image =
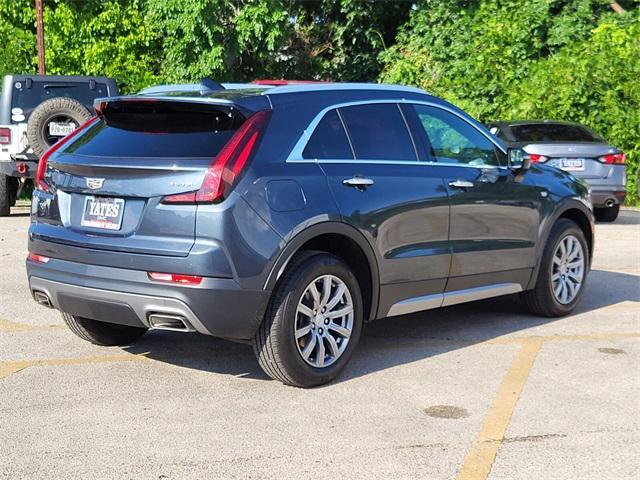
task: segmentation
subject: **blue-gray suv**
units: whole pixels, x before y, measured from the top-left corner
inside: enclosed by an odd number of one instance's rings
[[[569,173],[531,160],[523,150],[509,149],[488,130],[458,108],[419,89],[388,85],[362,84],[304,84],[279,87],[198,92],[184,91],[97,100],[95,117],[48,150],[38,166],[37,187],[33,197],[27,266],[30,288],[36,302],[60,310],[67,325],[77,336],[99,345],[128,345],[150,329],[196,332],[252,344],[261,367],[271,377],[290,385],[307,387],[331,381],[348,364],[367,321],[518,292],[532,313],[552,317],[571,313],[583,292],[593,250],[594,235],[589,186]]]

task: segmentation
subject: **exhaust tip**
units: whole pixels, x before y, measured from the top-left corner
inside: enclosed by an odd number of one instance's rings
[[[605,206],[609,208],[613,207],[615,205],[615,201],[613,199],[609,199],[605,202]]]
[[[183,316],[170,313],[153,313],[148,316],[149,324],[151,328],[163,330],[186,332],[196,331],[192,328],[191,328],[186,320]]]
[[[44,306],[48,308],[53,308],[53,305],[48,295],[44,292],[38,290],[34,290],[32,293],[33,297],[37,303]]]

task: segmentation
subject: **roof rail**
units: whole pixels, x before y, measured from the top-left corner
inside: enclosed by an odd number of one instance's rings
[[[420,88],[401,85],[389,84],[363,83],[342,83],[320,82],[319,83],[291,84],[276,87],[262,93],[270,95],[274,94],[295,93],[318,91],[362,90],[390,91],[411,93],[424,94],[429,93]]]

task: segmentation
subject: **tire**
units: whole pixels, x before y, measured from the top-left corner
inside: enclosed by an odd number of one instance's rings
[[[595,219],[599,222],[614,222],[617,218],[619,214],[620,205],[618,204],[612,207],[598,208],[594,208],[594,213]]]
[[[15,193],[12,194],[13,178],[2,174],[0,174],[0,217],[10,215],[10,210],[15,201]]]
[[[102,346],[118,346],[131,344],[140,338],[147,332],[146,328],[137,327],[113,324],[88,319],[72,315],[62,312],[62,318],[71,331],[77,336],[91,343]]]
[[[523,302],[530,312],[536,315],[544,317],[560,317],[571,313],[580,300],[583,293],[589,267],[589,249],[584,234],[575,222],[567,219],[560,219],[553,227],[545,245],[536,283],[535,288],[522,293]],[[571,236],[580,244],[583,262],[581,282],[574,297],[569,302],[561,302],[554,293],[552,276],[554,269],[559,267],[554,266],[554,258],[561,242],[565,240],[569,241]],[[572,274],[567,274],[567,284],[573,278]]]
[[[58,119],[62,122],[74,122],[76,127],[87,121],[91,118],[91,114],[87,108],[78,101],[74,99],[66,97],[57,97],[45,101],[36,107],[30,115],[27,127],[27,136],[28,142],[34,153],[39,157],[56,141],[48,137],[48,125],[53,119]]]
[[[268,376],[287,385],[306,388],[327,383],[336,378],[349,361],[359,341],[363,323],[362,296],[358,282],[352,270],[333,255],[317,252],[305,252],[293,260],[275,289],[264,319],[253,341],[254,352],[261,367]],[[348,311],[352,307],[352,313],[334,320],[324,319],[320,316],[306,316],[299,312],[299,302],[310,302],[310,289],[313,282],[323,287],[325,277],[330,279],[328,301],[320,304],[329,307],[328,312]],[[300,321],[308,323],[300,330],[314,328],[298,339],[295,335]],[[341,301],[333,306],[331,304],[343,284],[345,288]],[[305,361],[302,345],[307,347],[315,345]],[[350,335],[339,334],[333,329],[345,325],[342,332],[350,331]],[[340,354],[332,355],[332,346],[341,350]],[[311,364],[315,357],[315,363],[324,363],[326,358],[326,366],[315,366]],[[334,340],[329,341],[330,334]]]

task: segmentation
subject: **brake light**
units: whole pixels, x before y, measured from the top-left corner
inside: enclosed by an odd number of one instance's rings
[[[200,189],[194,192],[181,193],[164,197],[162,203],[184,204],[201,203],[213,203],[221,201],[226,198],[238,179],[243,169],[251,158],[265,130],[271,114],[271,110],[263,110],[255,113],[247,119],[224,146],[209,166],[206,172]]]
[[[549,159],[546,156],[538,154],[528,154],[529,157],[532,163],[543,163],[547,161]]]
[[[49,158],[65,144],[82,131],[90,126],[98,117],[93,117],[81,125],[75,130],[52,145],[42,156],[39,161],[37,170],[35,183],[37,188],[43,191],[49,192],[51,191],[50,187],[45,180],[45,175]]]
[[[626,154],[625,154],[621,152],[620,153],[604,155],[598,159],[600,162],[608,164],[625,164],[626,162]]]
[[[11,142],[11,129],[7,128],[0,128],[0,144],[10,144]]]
[[[45,264],[49,262],[50,261],[50,257],[48,257],[41,255],[33,253],[29,253],[27,259],[28,257],[28,260],[36,262]]]
[[[193,275],[175,274],[155,272],[148,272],[149,279],[160,282],[171,283],[186,285],[197,285],[201,283],[203,277]]]

